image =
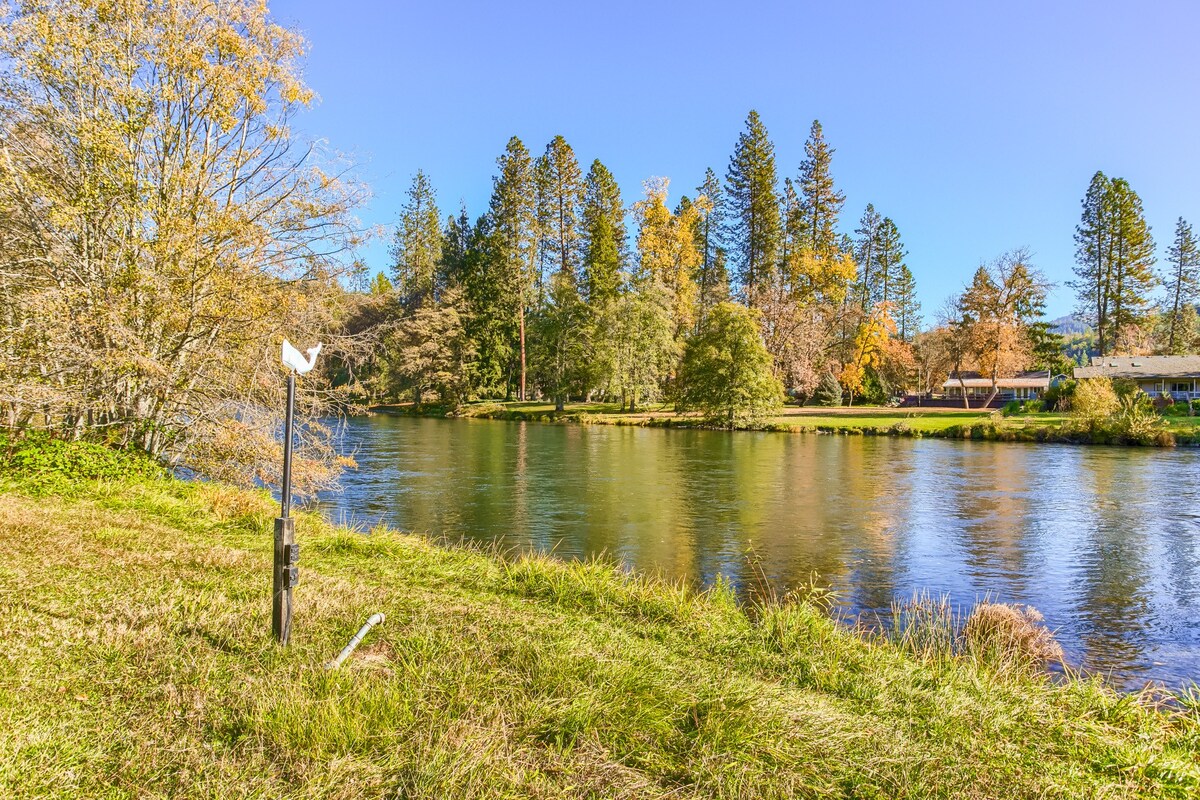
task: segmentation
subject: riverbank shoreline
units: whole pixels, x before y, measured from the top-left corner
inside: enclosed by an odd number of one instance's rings
[[[271,525],[278,508],[266,493],[169,479],[43,481],[0,473],[0,717],[0,793],[7,797],[130,796],[147,792],[173,796],[640,797],[972,797],[1189,796],[1200,790],[1200,706],[1193,695],[1120,694],[1097,678],[1058,680],[976,652],[950,653],[913,640],[906,646],[839,625],[816,603],[793,599],[746,609],[727,585],[701,591],[627,572],[603,562],[566,562],[543,556],[507,557],[378,528],[367,532],[339,527],[311,512],[297,515],[301,573],[291,647],[277,648],[269,635]],[[387,617],[341,671],[321,668],[370,613]]]
[[[996,410],[874,408],[810,408],[788,407],[784,414],[759,423],[734,427],[735,431],[920,438],[1048,444],[1142,446],[1157,447],[1200,446],[1200,425],[1188,418],[1169,419],[1160,435],[1131,441],[1104,432],[1092,433],[1067,426],[1068,415],[1043,413],[1006,416]],[[619,411],[615,405],[593,404],[568,404],[564,411],[555,411],[553,404],[532,402],[484,402],[449,409],[435,405],[417,407],[410,403],[370,405],[368,413],[434,418],[458,418],[560,424],[609,425],[675,429],[730,430],[713,426],[697,415],[679,415],[664,408],[635,412]]]

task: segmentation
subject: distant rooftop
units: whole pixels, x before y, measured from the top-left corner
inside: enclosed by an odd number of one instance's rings
[[[1008,377],[998,377],[996,385],[998,389],[1024,388],[1048,388],[1051,376],[1048,370],[1020,372]],[[976,371],[964,371],[960,374],[952,372],[944,383],[943,388],[963,387],[968,388],[991,388],[992,382],[990,376],[985,376]]]
[[[1200,355],[1186,355],[1184,356],[1120,356],[1092,357],[1090,365],[1074,368],[1074,377],[1078,379],[1100,377],[1137,379],[1144,378],[1189,378],[1200,377]]]

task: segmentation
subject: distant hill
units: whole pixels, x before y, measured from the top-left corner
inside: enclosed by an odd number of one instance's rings
[[[1089,332],[1092,328],[1088,324],[1074,315],[1067,315],[1050,321],[1050,330],[1061,335],[1082,334]]]

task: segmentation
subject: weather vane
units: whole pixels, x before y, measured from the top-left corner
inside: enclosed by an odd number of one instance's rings
[[[312,370],[322,347],[320,343],[307,350],[307,358],[285,338],[282,343],[281,361],[288,368],[284,439],[283,468],[281,486],[281,516],[275,519],[274,532],[273,587],[272,608],[272,632],[278,642],[286,645],[290,637],[292,617],[292,591],[298,580],[298,561],[299,549],[294,537],[294,520],[290,517],[295,383],[296,376],[306,374]]]

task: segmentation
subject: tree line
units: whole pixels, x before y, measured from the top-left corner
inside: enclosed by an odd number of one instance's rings
[[[429,392],[452,404],[469,397],[550,398],[561,408],[568,398],[614,400],[630,410],[657,400],[685,397],[680,371],[689,343],[702,337],[717,306],[733,304],[724,314],[747,314],[768,354],[769,376],[792,397],[809,398],[825,373],[834,374],[849,392],[881,397],[906,383],[923,317],[897,224],[869,205],[852,236],[839,231],[845,195],[836,189],[831,168],[834,151],[817,120],[812,124],[797,174],[779,182],[773,144],[758,113],[751,111],[722,178],[710,167],[693,191],[672,199],[667,178],[648,178],[641,198],[627,206],[612,172],[597,158],[584,170],[568,141],[557,135],[537,157],[515,136],[498,159],[488,209],[472,221],[465,208],[442,218],[431,182],[422,170],[414,176],[399,216],[388,268],[346,318],[347,331],[371,332],[379,338],[375,357],[364,363],[342,365],[342,377],[373,397],[408,396],[419,403]]]

